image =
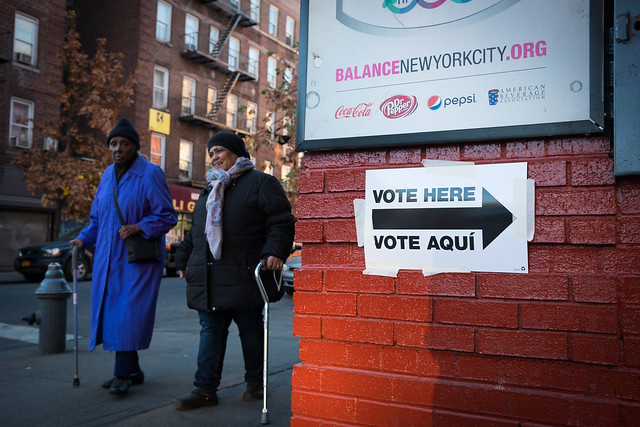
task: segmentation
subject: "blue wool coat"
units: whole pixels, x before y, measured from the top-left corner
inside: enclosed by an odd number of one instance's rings
[[[162,169],[138,156],[117,185],[114,165],[109,166],[103,174],[91,209],[90,224],[78,236],[86,248],[96,244],[92,277],[91,310],[91,331],[89,351],[93,351],[97,345],[103,344],[104,350],[121,351],[141,350],[148,348],[151,340],[154,323],[157,297],[164,265],[165,251],[164,236],[178,221]],[[126,224],[137,224],[141,229],[141,236],[161,238],[161,261],[149,263],[128,263],[126,245],[117,232],[121,226],[114,203],[112,185],[116,186],[118,201]]]

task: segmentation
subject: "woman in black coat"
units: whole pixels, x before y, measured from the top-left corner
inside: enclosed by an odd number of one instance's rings
[[[218,401],[216,393],[220,382],[229,327],[232,320],[238,325],[243,351],[247,386],[243,400],[262,400],[262,355],[263,345],[262,312],[263,302],[254,279],[253,271],[260,260],[266,259],[266,270],[280,270],[291,249],[294,237],[294,220],[289,202],[279,182],[272,176],[255,170],[241,138],[234,133],[225,131],[215,134],[208,142],[211,169],[207,173],[208,184],[202,192],[194,209],[192,226],[176,252],[176,266],[180,276],[187,279],[187,302],[189,307],[198,311],[201,327],[199,351],[193,392],[178,401],[176,407],[183,410],[216,405]],[[272,274],[266,276],[273,280]]]

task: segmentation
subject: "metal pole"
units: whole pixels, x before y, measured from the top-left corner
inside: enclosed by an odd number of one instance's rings
[[[269,424],[267,404],[268,373],[268,337],[269,317],[268,318],[269,307],[268,298],[264,305],[264,348],[263,352],[264,356],[263,363],[263,407],[262,411],[261,424]]]
[[[269,299],[260,276],[260,270],[266,261],[261,259],[254,271],[255,278],[261,295],[264,302],[264,311],[263,315],[264,333],[263,364],[263,407],[262,411],[261,424],[269,424],[267,404],[268,369],[268,323]]]
[[[73,382],[73,386],[76,387],[80,385],[78,370],[78,247],[77,245],[73,247],[72,252],[73,281],[74,282],[73,297],[73,302],[75,313],[75,344],[74,348],[75,356],[75,373]]]

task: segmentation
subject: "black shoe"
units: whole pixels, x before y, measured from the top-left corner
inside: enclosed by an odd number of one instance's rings
[[[243,398],[244,401],[257,401],[263,399],[263,388],[261,384],[248,383]]]
[[[143,384],[145,379],[143,371],[138,371],[140,372],[130,375],[129,379],[131,385],[138,385]],[[117,378],[115,377],[112,378],[104,381],[101,385],[102,388],[111,388],[113,381]]]
[[[115,377],[112,382],[111,386],[108,393],[115,395],[125,395],[128,391],[131,383],[129,378],[123,378]]]
[[[218,405],[218,399],[216,394],[206,394],[195,388],[190,394],[184,397],[179,399],[176,403],[176,410],[187,410],[194,409],[207,406],[214,406]]]

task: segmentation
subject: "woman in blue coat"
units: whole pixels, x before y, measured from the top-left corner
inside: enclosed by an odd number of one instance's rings
[[[138,155],[140,146],[138,133],[129,120],[123,118],[109,134],[107,141],[115,162],[104,171],[91,208],[90,223],[70,245],[81,248],[96,245],[92,278],[91,309],[91,330],[89,352],[102,343],[104,350],[115,351],[115,365],[113,377],[101,385],[112,394],[125,395],[131,384],[142,384],[145,376],[139,366],[137,350],[148,349],[151,340],[155,317],[156,303],[164,265],[165,251],[164,235],[178,222],[165,178],[161,169]],[[160,255],[158,262],[128,263],[128,256],[125,240],[138,233],[146,239],[157,238]],[[114,190],[124,219],[125,225],[121,225],[114,200]]]

